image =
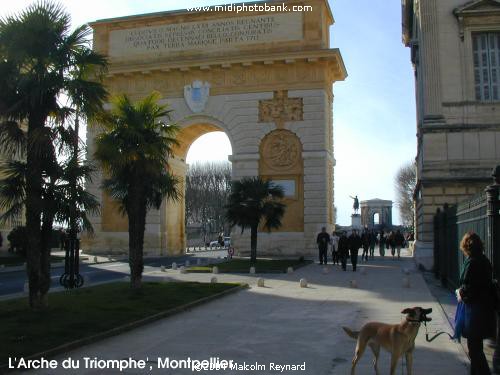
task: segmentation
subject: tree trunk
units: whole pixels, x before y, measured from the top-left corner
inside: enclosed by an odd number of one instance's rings
[[[131,288],[136,290],[141,288],[142,284],[142,275],[144,267],[143,254],[144,237],[146,216],[146,201],[140,189],[139,188],[136,194],[129,194],[130,201],[127,211],[129,226],[129,262],[130,270]]]
[[[40,275],[39,298],[39,308],[48,308],[48,300],[47,296],[51,285],[51,265],[50,261],[51,253],[51,243],[54,214],[45,212],[42,224],[41,235],[40,258]]]
[[[257,235],[258,227],[257,225],[253,225],[252,227],[251,225],[251,263],[255,263],[257,259]]]
[[[27,242],[27,274],[29,286],[29,304],[32,309],[37,309],[41,307],[40,291],[41,267],[41,219],[42,197],[42,167],[40,158],[32,144],[34,137],[33,132],[43,127],[43,122],[36,118],[30,118],[28,130],[27,165],[28,165],[26,177],[26,227],[28,235]]]

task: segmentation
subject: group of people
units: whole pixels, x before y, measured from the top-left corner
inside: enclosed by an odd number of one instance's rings
[[[335,231],[331,235],[327,232],[324,226],[317,237],[317,242],[319,253],[319,265],[328,264],[328,251],[330,248],[333,264],[340,264],[345,272],[347,268],[347,258],[350,256],[351,263],[354,271],[356,271],[359,249],[363,248],[362,260],[368,261],[370,259],[374,259],[375,246],[378,244],[380,256],[384,257],[386,248],[391,250],[392,257],[400,259],[401,250],[409,240],[399,230],[388,233],[382,231],[378,234],[373,230],[364,229],[360,234],[358,230],[352,230],[351,234],[347,237],[347,232],[343,231],[339,237]]]

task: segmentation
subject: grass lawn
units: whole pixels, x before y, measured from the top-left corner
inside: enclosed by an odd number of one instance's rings
[[[26,258],[22,257],[18,255],[14,255],[10,256],[0,256],[0,265],[11,266],[19,266],[23,265],[26,261]],[[65,259],[63,258],[65,257],[51,255],[51,262],[59,262]]]
[[[282,273],[286,272],[288,267],[292,267],[295,269],[302,267],[311,263],[311,261],[295,259],[281,259],[277,260],[271,259],[258,259],[254,265],[257,273]],[[216,264],[210,264],[206,266],[195,266],[187,268],[187,272],[203,273],[204,272],[212,272],[212,267],[216,265],[221,273],[248,273],[250,268],[252,265],[249,259],[232,259],[232,260]]]
[[[224,291],[234,287],[238,284],[210,284],[190,282],[176,283],[143,283],[143,290],[139,293],[131,291],[128,283],[121,282],[102,285],[64,292],[49,294],[49,308],[42,312],[34,312],[28,309],[27,298],[3,301],[0,302],[0,336],[2,340],[0,347],[0,366],[6,364],[9,357],[24,357],[109,330],[165,311]]]

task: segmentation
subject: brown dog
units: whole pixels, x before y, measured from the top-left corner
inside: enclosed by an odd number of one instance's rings
[[[418,307],[404,309],[401,314],[406,314],[406,320],[399,324],[392,325],[376,322],[370,322],[364,325],[360,331],[353,331],[343,326],[344,331],[351,337],[357,340],[355,355],[352,361],[351,375],[355,375],[355,368],[357,363],[360,359],[367,345],[369,345],[375,357],[373,363],[376,374],[379,374],[377,365],[381,346],[391,353],[391,367],[390,374],[394,375],[399,358],[405,353],[406,360],[407,374],[412,375],[412,370],[413,352],[415,344],[415,339],[418,333],[421,323],[433,320],[426,315],[431,313],[433,309],[426,309]]]

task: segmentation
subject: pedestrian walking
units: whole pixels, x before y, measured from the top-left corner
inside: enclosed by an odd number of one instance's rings
[[[381,257],[383,257],[385,256],[386,238],[384,231],[381,231],[379,235],[379,253]]]
[[[339,264],[338,244],[339,240],[339,236],[337,236],[336,232],[332,232],[332,234],[330,238],[330,242],[331,248],[332,258],[333,264]]]
[[[471,364],[470,375],[486,375],[491,374],[483,349],[483,339],[495,337],[496,329],[495,305],[498,304],[492,278],[492,265],[483,252],[484,248],[483,242],[475,232],[467,232],[460,242],[460,248],[465,257],[460,274],[459,283],[460,287],[456,290],[456,294],[458,302],[455,326],[455,337],[460,338],[460,336],[466,337]]]
[[[395,235],[394,231],[391,231],[387,239],[388,248],[390,247],[393,261],[395,258],[396,250],[395,239]]]
[[[356,272],[358,257],[358,252],[360,247],[362,247],[362,242],[361,238],[355,229],[354,229],[349,237],[349,247],[351,259],[351,263],[353,268],[353,271]]]
[[[363,260],[367,261],[368,260],[369,240],[369,233],[367,228],[365,228],[361,236],[362,248],[363,248],[362,259]]]
[[[346,271],[347,263],[347,259],[349,252],[349,240],[345,231],[343,231],[339,239],[338,246],[338,254],[340,259],[341,265],[343,271]]]
[[[370,257],[373,261],[374,257],[374,250],[376,245],[377,239],[374,229],[369,232],[369,251]]]
[[[403,247],[405,240],[405,239],[400,230],[397,230],[396,234],[394,236],[394,244],[396,248],[397,254],[398,259],[400,259],[401,248]]]
[[[319,253],[319,263],[320,265],[325,264],[326,266],[327,262],[327,253],[328,245],[330,241],[330,236],[326,231],[326,227],[323,227],[321,232],[317,235],[317,242]]]

